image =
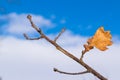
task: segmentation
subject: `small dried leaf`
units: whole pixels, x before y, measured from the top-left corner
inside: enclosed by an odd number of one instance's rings
[[[107,45],[108,46],[112,45],[112,40],[111,42],[112,35],[111,37],[110,31],[104,31],[104,28],[102,27],[100,27],[96,32],[94,36],[92,38],[88,39],[88,45],[90,46],[94,46],[100,50],[103,51],[107,49]]]

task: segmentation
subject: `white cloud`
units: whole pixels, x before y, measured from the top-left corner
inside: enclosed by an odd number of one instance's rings
[[[28,14],[21,14],[11,13],[7,15],[4,15],[0,16],[0,20],[8,20],[8,24],[4,25],[3,24],[4,29],[8,32],[17,34],[25,32],[31,32],[35,31],[31,28],[29,27],[31,26],[30,23],[26,17]],[[53,27],[56,25],[50,21],[52,20],[47,19],[42,16],[37,16],[39,15],[30,14],[33,16],[33,20],[36,25],[40,27],[48,27],[48,28]]]
[[[75,62],[71,59],[70,59],[63,54],[57,50],[50,44],[44,40],[35,41],[21,40],[14,37],[11,37],[9,36],[0,41],[0,65],[1,63],[0,70],[0,76],[2,76],[3,80],[49,80],[47,79],[53,80],[57,79],[58,80],[75,80],[73,79],[80,80],[98,80],[92,75],[88,74],[76,76],[72,76],[64,75],[58,73],[54,73],[52,70],[53,67],[55,67],[62,70],[70,72],[76,72],[84,70],[84,68]],[[96,49],[92,50],[89,52],[85,54],[84,59],[86,63],[87,63],[96,70],[102,74],[110,80],[115,80],[120,79],[119,73],[120,69],[120,65],[119,61],[120,56],[119,51],[120,53],[120,44],[119,44],[114,43],[107,51],[103,52],[100,51]],[[68,31],[62,35],[59,39],[58,42],[60,45],[79,58],[81,53],[82,48],[83,49],[82,45],[86,42],[87,37],[83,37],[76,35],[76,36],[69,31]],[[53,39],[54,33],[53,36],[49,35],[49,37],[52,37]]]

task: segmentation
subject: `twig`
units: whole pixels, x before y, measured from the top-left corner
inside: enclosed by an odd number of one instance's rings
[[[89,44],[85,44],[83,45],[85,49],[83,51],[82,49],[82,54],[80,58],[81,62],[83,58],[85,53],[89,51],[95,47],[91,46],[90,46],[88,41],[86,42]],[[89,38],[89,40],[90,40],[90,39]]]
[[[92,68],[81,60],[80,60],[76,57],[64,49],[60,46],[54,41],[50,40],[47,36],[43,34],[41,29],[40,29],[36,26],[35,25],[32,21],[31,18],[33,17],[29,15],[27,17],[29,20],[33,28],[46,40],[52,44],[52,45],[56,47],[56,49],[57,49],[67,56],[71,58],[72,59],[77,62],[85,68],[88,70],[86,71],[88,71],[101,80],[107,80],[107,78],[106,78]]]
[[[83,74],[90,73],[89,71],[78,72],[76,73],[72,73],[61,71],[55,68],[53,70],[56,72],[62,73],[62,74],[75,75],[79,75]]]
[[[82,61],[83,57],[86,52],[85,50],[82,50],[82,54],[80,58],[81,62]]]
[[[58,38],[62,35],[63,32],[65,32],[65,28],[63,28],[56,38],[53,40],[56,42]]]
[[[34,24],[31,18],[33,17],[30,15],[28,15],[27,18],[28,18],[30,22],[32,27],[38,32],[40,31],[38,27]]]
[[[38,40],[42,38],[42,36],[37,38],[30,38],[26,35],[28,34],[23,33],[25,34],[23,34],[26,39],[29,40]]]

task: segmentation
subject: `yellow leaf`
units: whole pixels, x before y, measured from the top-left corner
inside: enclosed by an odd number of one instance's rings
[[[104,28],[102,27],[100,27],[96,32],[94,36],[92,38],[88,39],[88,45],[90,46],[94,46],[100,50],[103,51],[107,49],[107,45],[108,46],[112,45],[112,40],[111,42],[112,35],[111,37],[110,31],[104,31]]]

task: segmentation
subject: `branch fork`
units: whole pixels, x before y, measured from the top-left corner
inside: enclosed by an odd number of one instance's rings
[[[43,38],[53,45],[53,46],[57,47],[55,48],[57,49],[67,56],[75,61],[81,65],[86,69],[85,71],[76,73],[72,73],[61,71],[55,68],[53,69],[56,73],[57,72],[64,74],[73,75],[77,75],[89,73],[93,74],[95,76],[101,80],[107,80],[107,78],[106,78],[96,71],[82,60],[84,54],[88,51],[89,51],[86,46],[88,45],[84,45],[85,50],[82,51],[82,54],[80,59],[79,59],[64,49],[56,43],[56,42],[63,33],[65,30],[65,28],[62,29],[60,33],[59,33],[57,37],[56,36],[54,40],[49,39],[42,31],[42,30],[35,25],[32,20],[32,16],[30,15],[27,16],[27,17],[30,22],[32,27],[40,34],[40,37],[36,38],[30,38],[26,35],[28,34],[23,33],[25,34],[23,34],[26,39],[29,40],[38,40],[42,38]]]

